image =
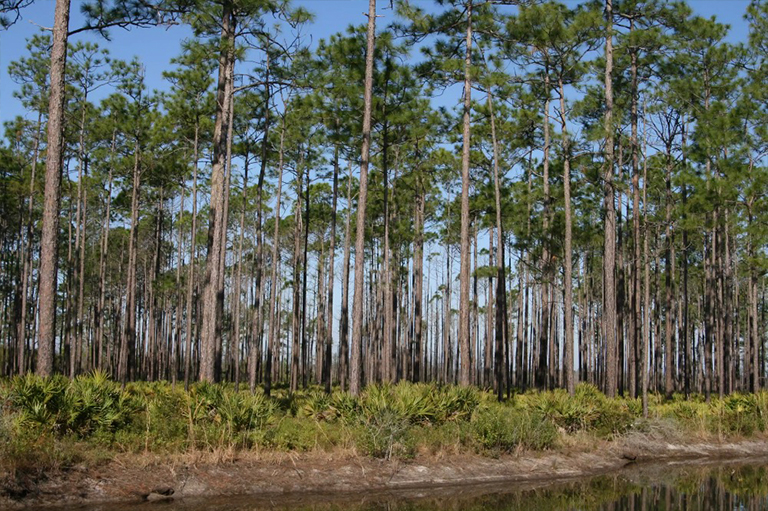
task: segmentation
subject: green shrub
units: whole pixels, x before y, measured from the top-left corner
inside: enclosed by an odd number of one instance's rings
[[[356,429],[355,444],[366,454],[373,457],[386,459],[411,457],[414,452],[413,438],[410,434],[411,427],[408,419],[401,413],[392,408],[385,407],[369,415],[366,421]]]
[[[66,390],[63,411],[66,415],[64,419],[67,429],[82,438],[89,436],[96,432],[103,433],[112,433],[118,429],[126,427],[131,421],[139,409],[137,402],[128,394],[122,391],[117,383],[111,381],[105,373],[95,371],[90,375],[79,376],[69,384]]]
[[[471,419],[472,435],[477,444],[484,450],[495,452],[511,452],[519,447],[536,450],[548,449],[555,445],[557,438],[557,430],[551,420],[539,414],[519,409],[499,405],[490,407],[481,407],[476,410]]]
[[[261,445],[267,448],[282,451],[296,451],[304,452],[328,445],[324,441],[321,427],[315,422],[286,415],[274,424],[252,437]]]

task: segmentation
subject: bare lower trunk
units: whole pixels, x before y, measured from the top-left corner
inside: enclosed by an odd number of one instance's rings
[[[213,163],[212,167],[206,266],[203,284],[203,297],[201,336],[201,348],[199,380],[212,382],[216,380],[217,352],[217,327],[220,323],[223,298],[219,293],[221,264],[224,251],[223,243],[226,227],[224,218],[228,137],[230,116],[232,84],[230,78],[230,67],[234,65],[234,21],[229,3],[225,2],[222,16],[221,47],[219,58],[219,69],[216,114],[213,141]]]
[[[550,95],[549,68],[545,67],[545,88],[546,98],[544,106],[544,117],[543,126],[544,136],[542,185],[543,193],[543,204],[542,221],[543,241],[541,259],[542,280],[541,285],[541,314],[539,336],[537,373],[536,384],[540,390],[549,387],[548,371],[549,367],[550,301],[549,291],[551,282],[549,237],[550,215],[550,192],[549,179],[550,127],[549,121]]]
[[[336,143],[334,149],[333,174],[333,186],[332,209],[329,255],[328,284],[328,289],[326,307],[328,318],[325,327],[325,331],[326,337],[324,349],[324,362],[322,370],[322,378],[326,393],[330,393],[332,385],[332,377],[331,370],[332,366],[333,322],[334,289],[335,285],[335,251],[337,231],[338,176],[339,172],[339,147]]]
[[[70,0],[57,0],[54,17],[53,44],[51,52],[50,91],[48,114],[48,128],[44,204],[39,275],[40,286],[39,295],[39,346],[36,373],[41,376],[49,376],[53,373],[55,340],[57,269],[60,187],[63,158],[64,134],[65,75],[70,4]]]
[[[615,249],[616,223],[614,201],[613,174],[614,143],[612,114],[613,106],[612,74],[613,70],[613,41],[612,0],[605,0],[605,12],[607,24],[605,50],[606,59],[605,76],[605,110],[604,119],[605,141],[604,167],[603,172],[604,188],[605,225],[603,270],[604,280],[603,335],[605,339],[606,359],[605,393],[610,397],[615,397],[617,386],[617,354],[616,321]]]
[[[505,318],[506,302],[505,269],[503,238],[503,228],[501,212],[501,204],[498,148],[495,119],[493,107],[493,100],[490,85],[487,89],[491,126],[493,154],[494,188],[497,244],[496,261],[497,270],[496,274],[497,284],[495,295],[496,302],[495,307],[495,337],[494,368],[498,401],[502,401],[504,371],[502,370],[503,360],[503,351],[507,334]],[[486,360],[490,362],[490,357],[486,353]]]
[[[278,260],[279,256],[279,231],[283,173],[285,121],[283,116],[281,129],[278,171],[278,185],[276,197],[275,216],[275,222],[271,260],[272,270],[270,283],[270,313],[266,362],[264,377],[265,381],[265,395],[270,395],[276,358],[276,349],[279,345],[279,330],[276,317],[279,306]],[[255,386],[255,361],[250,364],[252,374],[249,379],[251,383],[251,391]]]
[[[234,307],[234,315],[233,319],[234,327],[234,333],[232,343],[235,387],[236,391],[239,390],[240,376],[240,359],[241,331],[240,318],[241,314],[242,274],[242,254],[245,226],[245,213],[247,202],[248,170],[248,165],[249,159],[247,154],[244,159],[244,173],[243,178],[242,201],[240,219],[238,246],[236,259],[237,263],[236,274],[233,293]],[[254,313],[258,314],[258,308],[257,306]]]
[[[565,223],[564,254],[564,369],[565,387],[572,396],[575,392],[574,361],[572,274],[572,223],[570,177],[570,151],[566,117],[565,93],[562,78],[558,82],[560,97],[560,109],[563,161],[563,176]]]
[[[136,315],[136,273],[137,259],[136,255],[138,235],[138,205],[141,174],[139,168],[139,144],[137,140],[134,146],[134,158],[133,181],[131,205],[131,224],[129,238],[126,295],[125,321],[121,343],[121,347],[118,370],[120,380],[124,385],[132,375],[135,369]]]
[[[26,236],[23,243],[22,251],[24,263],[22,275],[21,308],[17,336],[17,374],[24,374],[26,370],[26,360],[25,356],[26,348],[27,319],[28,299],[31,275],[33,246],[32,242],[33,228],[33,217],[35,194],[36,173],[39,153],[42,125],[42,111],[38,115],[31,167],[30,185],[27,208],[26,227]]]
[[[185,334],[184,379],[185,389],[188,390],[190,380],[193,338],[193,326],[192,321],[194,306],[194,291],[196,247],[197,213],[197,185],[199,156],[198,152],[199,148],[199,123],[196,122],[195,129],[193,153],[194,160],[193,165],[192,212],[192,217],[190,237],[190,256],[188,265],[186,297],[186,319]]]
[[[470,352],[470,252],[469,184],[470,146],[471,76],[472,8],[472,1],[470,0],[467,6],[467,16],[466,47],[464,69],[463,141],[462,160],[461,224],[460,291],[460,301],[458,342],[460,350],[460,384],[465,386],[471,383],[470,372],[471,367]]]
[[[349,310],[348,312],[349,292],[350,255],[351,249],[351,220],[352,202],[351,185],[352,179],[350,162],[347,184],[347,212],[345,222],[345,234],[343,264],[342,291],[341,312],[339,326],[339,377],[340,387],[343,392],[347,390],[349,367],[349,345],[348,341],[349,331]]]
[[[105,312],[106,278],[106,265],[109,243],[111,202],[113,175],[113,168],[116,140],[116,130],[113,131],[107,193],[105,200],[105,213],[100,251],[99,268],[99,295],[98,308],[95,315],[97,320],[96,333],[96,340],[98,347],[98,355],[97,366],[99,370],[104,370],[104,333],[103,329]]]
[[[413,326],[414,330],[413,363],[412,382],[418,382],[422,381],[422,369],[421,367],[423,346],[422,321],[423,271],[423,250],[424,240],[423,229],[424,227],[423,222],[425,202],[423,188],[421,184],[421,176],[419,176],[419,182],[417,190],[414,227],[415,231],[413,263]]]
[[[356,224],[355,263],[355,271],[353,309],[353,328],[350,367],[350,391],[353,396],[358,396],[361,390],[362,380],[363,306],[364,279],[365,217],[367,197],[369,154],[370,150],[374,53],[375,37],[376,0],[369,0],[364,98],[364,109],[362,133],[363,137],[361,157],[358,204]]]

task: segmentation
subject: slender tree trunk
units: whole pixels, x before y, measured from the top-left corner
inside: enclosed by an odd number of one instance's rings
[[[339,327],[339,375],[340,387],[342,391],[346,391],[348,386],[349,368],[349,344],[348,340],[349,332],[349,315],[348,311],[349,293],[350,256],[351,248],[351,225],[352,197],[351,186],[352,178],[351,163],[349,163],[349,171],[347,181],[347,212],[345,220],[345,234],[343,264],[342,293],[341,309]]]
[[[275,209],[275,222],[271,260],[272,270],[270,282],[270,312],[267,353],[265,371],[265,395],[270,396],[274,367],[276,360],[276,350],[279,346],[279,324],[276,317],[279,306],[278,260],[279,256],[279,228],[281,213],[282,183],[283,179],[284,155],[285,117],[283,117],[281,123],[279,158],[278,167],[278,184]],[[250,379],[252,392],[255,387],[255,363],[252,362]]]
[[[220,381],[222,376],[224,356],[223,349],[223,341],[224,327],[223,320],[225,309],[225,283],[227,242],[229,219],[229,211],[231,192],[233,130],[234,122],[234,94],[231,90],[228,96],[229,108],[229,116],[226,140],[225,173],[223,188],[223,206],[221,218],[221,247],[218,257],[218,280],[216,284],[216,304],[219,310],[215,313],[216,318],[214,332],[215,344],[214,367],[214,381]],[[228,80],[232,90],[234,81],[234,59],[228,71],[229,75]],[[231,337],[229,337],[228,348],[232,347]]]
[[[640,208],[639,173],[638,110],[637,50],[633,46],[630,50],[631,66],[631,104],[630,108],[631,128],[632,188],[633,244],[634,252],[633,256],[630,325],[630,363],[629,386],[631,399],[637,397],[638,389],[640,382],[640,348],[641,338],[640,333],[642,320],[641,313],[641,303],[642,303],[640,282],[641,274]],[[634,31],[634,17],[630,21],[630,32]]]
[[[575,391],[574,356],[573,320],[572,271],[572,222],[570,176],[570,142],[567,128],[565,95],[562,77],[560,77],[558,82],[560,97],[560,112],[562,139],[563,165],[564,206],[565,216],[564,259],[564,370],[565,387],[572,396]]]
[[[196,244],[197,218],[197,187],[199,156],[199,120],[196,118],[193,148],[193,175],[192,200],[192,216],[190,238],[190,256],[188,265],[186,297],[185,353],[184,360],[184,378],[185,390],[189,389],[192,356],[193,336],[193,327],[192,323],[193,311],[195,308],[194,297],[195,275]]]
[[[423,338],[422,325],[423,271],[424,227],[425,201],[422,177],[420,173],[417,179],[417,188],[414,226],[415,230],[413,264],[413,326],[414,330],[413,363],[412,382],[419,382],[423,380],[421,363],[423,359]]]
[[[487,91],[490,116],[493,152],[494,189],[496,224],[497,247],[496,254],[497,277],[496,282],[497,286],[495,294],[495,329],[494,373],[496,382],[497,398],[500,402],[503,398],[503,351],[507,335],[505,316],[506,306],[505,263],[504,258],[503,227],[501,209],[501,188],[499,166],[498,148],[492,92],[489,85]]]
[[[639,367],[641,372],[643,414],[647,419],[648,415],[648,394],[649,380],[648,357],[650,352],[651,330],[651,324],[650,320],[651,314],[650,285],[650,263],[649,244],[650,230],[648,224],[648,210],[647,193],[648,183],[647,160],[647,142],[646,123],[644,119],[643,144],[643,238],[644,284],[642,342]]]
[[[673,166],[671,140],[666,145],[666,197],[665,272],[665,361],[665,392],[667,399],[671,399],[674,391],[674,354],[673,347],[675,307],[674,298],[675,293],[674,270],[675,263],[674,258],[674,232],[672,226],[672,209],[673,205],[671,175]]]
[[[301,241],[303,228],[302,210],[303,178],[303,161],[300,161],[297,167],[296,187],[297,195],[294,211],[294,223],[293,270],[292,337],[291,370],[290,379],[290,392],[294,393],[298,390],[300,371],[300,357],[303,353],[303,342],[301,342],[301,278],[303,266]],[[303,155],[300,147],[299,152]]]
[[[604,167],[603,171],[604,185],[605,226],[603,279],[604,285],[603,332],[605,338],[606,358],[606,369],[605,392],[610,398],[616,395],[617,381],[616,299],[615,270],[615,248],[616,226],[614,199],[613,174],[613,90],[613,19],[612,0],[605,0],[606,34],[605,53],[606,57],[605,78],[605,110],[604,119],[605,141]]]
[[[326,393],[330,393],[332,385],[332,370],[333,316],[335,275],[335,249],[337,233],[337,215],[339,164],[339,143],[334,143],[332,210],[329,255],[328,283],[327,306],[327,325],[325,326],[326,338],[324,349],[323,381]],[[338,132],[339,122],[337,118],[336,124]]]
[[[223,8],[217,92],[216,117],[213,139],[213,163],[212,167],[206,266],[203,284],[203,298],[201,336],[201,348],[199,380],[212,382],[216,380],[217,354],[217,328],[220,324],[220,317],[223,307],[223,295],[219,293],[219,283],[223,281],[220,276],[222,260],[225,249],[223,245],[226,229],[224,212],[226,199],[225,194],[226,182],[227,152],[232,88],[230,69],[234,64],[235,55],[234,50],[235,27],[230,2],[226,1]]]
[[[119,378],[123,385],[132,377],[135,370],[136,317],[136,273],[137,259],[136,255],[138,239],[138,229],[139,191],[141,174],[139,164],[140,145],[137,138],[134,145],[134,157],[133,182],[131,204],[131,224],[129,236],[127,276],[126,287],[126,301],[125,320],[122,338],[118,372]]]
[[[362,133],[363,139],[362,144],[358,204],[356,223],[355,261],[355,271],[353,309],[353,328],[350,367],[350,391],[353,396],[358,396],[361,390],[362,382],[362,355],[364,272],[365,224],[365,217],[367,197],[369,156],[371,137],[371,128],[373,73],[375,37],[376,0],[369,0],[364,98],[364,109]]]
[[[235,391],[239,391],[240,375],[240,359],[239,357],[241,341],[240,322],[241,311],[242,277],[242,254],[245,226],[245,213],[247,202],[248,175],[249,159],[246,153],[244,160],[244,168],[241,213],[240,217],[239,236],[237,254],[237,264],[233,295],[234,295],[234,315],[233,319],[234,327],[234,333],[232,343],[234,371]],[[258,306],[254,312],[258,314]]]
[[[305,208],[304,213],[303,226],[304,230],[302,256],[301,260],[302,272],[301,322],[302,342],[301,344],[302,366],[302,386],[306,389],[308,384],[309,362],[308,336],[306,327],[307,315],[307,296],[308,274],[308,255],[310,216],[310,205],[311,201],[310,192],[310,180],[309,169],[307,169],[306,184],[306,192],[304,204]]]
[[[104,328],[106,281],[106,266],[109,244],[110,221],[112,194],[113,172],[115,150],[116,144],[116,128],[113,132],[110,154],[110,159],[107,194],[105,200],[105,213],[100,251],[99,268],[99,295],[98,308],[95,315],[97,320],[96,335],[96,341],[98,345],[98,357],[97,366],[99,370],[104,370]]]
[[[324,358],[325,354],[326,334],[325,330],[326,324],[325,295],[325,233],[320,231],[319,236],[320,248],[317,265],[317,286],[314,299],[316,309],[315,332],[316,334],[314,379],[317,385],[324,385],[323,375],[325,364]]]
[[[542,274],[541,291],[541,318],[539,334],[539,344],[536,385],[540,389],[546,389],[549,385],[548,370],[549,364],[550,324],[550,298],[549,293],[551,282],[550,259],[551,258],[549,245],[550,241],[550,192],[549,179],[550,127],[549,119],[550,111],[550,92],[549,69],[548,64],[545,68],[544,84],[546,97],[544,105],[543,135],[544,139],[542,184],[543,192],[542,232],[543,239],[542,244],[541,269]]]
[[[466,46],[464,68],[463,140],[462,161],[461,225],[460,290],[460,303],[458,340],[460,351],[460,384],[466,386],[471,384],[470,372],[471,368],[470,351],[470,247],[469,188],[470,144],[471,80],[472,7],[472,0],[468,0],[467,9]]]
[[[172,385],[175,387],[178,378],[179,368],[179,355],[181,347],[181,317],[183,308],[184,294],[181,282],[181,274],[183,259],[183,240],[182,219],[185,208],[186,189],[185,184],[182,184],[179,210],[177,222],[178,224],[177,256],[176,279],[176,288],[177,298],[176,309],[174,317],[174,330],[170,354],[170,377]]]
[[[24,374],[26,370],[26,361],[25,357],[26,345],[28,299],[32,268],[33,245],[32,241],[33,231],[33,218],[37,164],[38,163],[42,125],[42,112],[38,111],[38,115],[31,167],[31,171],[26,223],[26,235],[22,249],[24,264],[22,276],[21,309],[17,335],[17,364],[18,374]]]
[[[70,0],[57,0],[54,14],[53,43],[51,52],[50,91],[48,114],[48,130],[46,160],[46,169],[39,277],[39,325],[38,355],[36,373],[41,376],[49,376],[53,374],[54,359],[58,246],[60,188],[64,148],[65,69],[67,54],[67,42],[70,6]]]

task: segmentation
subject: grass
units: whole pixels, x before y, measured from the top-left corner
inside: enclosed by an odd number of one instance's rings
[[[231,384],[195,384],[187,391],[164,382],[132,383],[123,388],[99,372],[71,380],[59,376],[44,379],[31,375],[0,381],[0,466],[13,471],[39,471],[76,464],[95,464],[123,453],[180,454],[195,452],[272,452],[347,451],[378,458],[408,458],[420,455],[470,453],[492,456],[523,450],[547,450],[614,439],[635,431],[661,431],[663,436],[714,438],[755,435],[768,427],[768,393],[736,394],[707,403],[697,397],[686,401],[677,395],[670,401],[652,395],[649,419],[642,419],[640,400],[607,398],[592,385],[580,384],[573,397],[560,390],[519,394],[499,404],[491,393],[474,388],[405,383],[369,386],[358,399],[340,391],[329,395],[314,387],[292,395],[280,388],[270,398],[259,392],[235,391]]]

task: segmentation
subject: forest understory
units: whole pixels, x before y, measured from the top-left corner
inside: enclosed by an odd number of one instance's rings
[[[452,484],[567,478],[615,471],[629,463],[673,459],[718,459],[768,457],[768,392],[717,397],[675,396],[669,400],[652,393],[646,418],[640,399],[608,398],[591,384],[579,384],[573,396],[562,390],[517,394],[499,403],[493,393],[470,387],[404,383],[368,386],[358,399],[340,391],[327,394],[317,387],[291,394],[287,389],[275,389],[269,398],[261,392],[237,391],[229,384],[194,383],[188,391],[165,382],[119,384],[99,373],[70,380],[63,377],[41,378],[30,375],[0,382],[2,409],[0,428],[0,504],[11,506],[154,499],[259,493],[337,492]]]

